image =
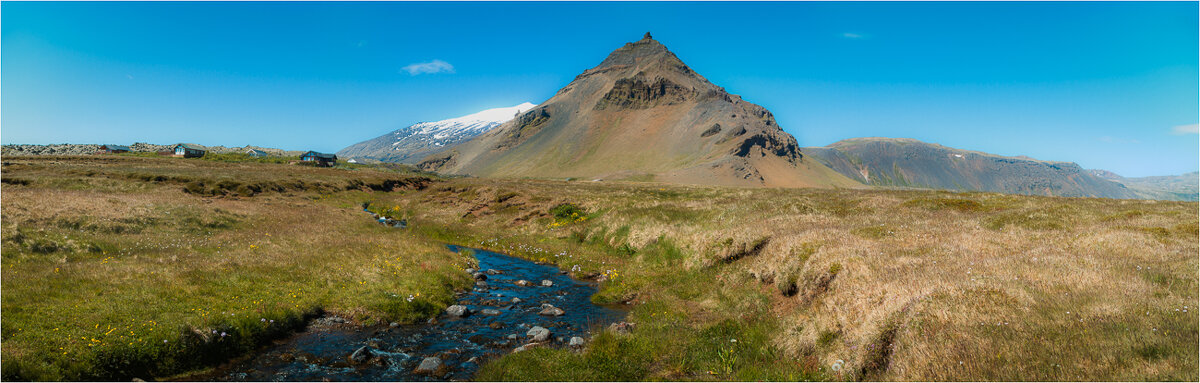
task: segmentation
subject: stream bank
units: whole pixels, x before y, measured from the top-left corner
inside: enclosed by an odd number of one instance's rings
[[[333,380],[408,381],[469,380],[482,363],[496,357],[534,347],[581,348],[597,331],[626,317],[624,311],[593,304],[589,299],[596,291],[596,283],[574,280],[554,266],[543,265],[491,251],[447,245],[454,252],[468,251],[478,259],[479,270],[466,270],[478,280],[472,290],[460,292],[456,304],[426,323],[402,325],[396,324],[368,327],[358,326],[338,317],[326,317],[313,321],[306,329],[248,358],[217,369],[195,379],[226,381],[310,381]]]

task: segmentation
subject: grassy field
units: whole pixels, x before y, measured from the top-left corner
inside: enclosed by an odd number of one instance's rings
[[[102,157],[98,158],[5,158],[3,169],[3,308],[3,372],[6,379],[64,380],[119,379],[158,377],[203,367],[294,330],[319,311],[332,312],[367,323],[375,321],[411,321],[435,314],[453,300],[453,290],[470,286],[472,281],[460,271],[470,260],[444,250],[440,244],[376,224],[361,209],[361,202],[430,182],[416,175],[381,171],[325,169],[283,165],[209,162],[201,160]]]
[[[580,277],[602,280],[596,303],[629,305],[632,334],[602,333],[582,353],[544,348],[513,354],[484,365],[481,380],[1198,380],[1198,205],[1194,203],[1036,197],[915,191],[717,188],[633,183],[474,179],[436,180],[412,173],[375,168],[321,169],[277,164],[119,157],[4,158],[2,202],[4,378],[61,379],[159,377],[202,367],[295,328],[317,311],[333,311],[364,322],[416,320],[436,313],[472,282],[460,271],[470,260],[440,248],[440,242],[482,247],[556,264]],[[360,209],[363,202],[409,220],[409,231],[375,225]]]

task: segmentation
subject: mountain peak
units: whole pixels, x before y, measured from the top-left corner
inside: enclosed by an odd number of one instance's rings
[[[599,64],[596,68],[603,68],[617,66],[635,66],[643,61],[666,58],[676,61],[679,60],[664,45],[657,41],[652,39],[648,31],[643,39],[634,42],[630,42],[612,52],[604,61]]]

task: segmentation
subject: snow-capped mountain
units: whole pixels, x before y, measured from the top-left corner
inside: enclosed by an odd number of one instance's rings
[[[535,108],[535,104],[526,102],[515,106],[490,109],[464,116],[433,122],[422,122],[389,133],[376,138],[352,145],[337,152],[338,158],[351,159],[371,159],[388,162],[416,163],[428,155],[466,141],[488,131],[513,118],[519,113]]]

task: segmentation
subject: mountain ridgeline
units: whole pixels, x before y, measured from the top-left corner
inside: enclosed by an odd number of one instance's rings
[[[649,34],[612,52],[598,65],[581,73],[544,103],[494,109],[454,119],[414,125],[347,148],[337,154],[344,158],[360,157],[382,161],[412,163],[426,171],[488,177],[575,178],[591,180],[649,180],[675,183],[762,187],[905,187],[1051,196],[1196,200],[1196,176],[1165,180],[1128,179],[1106,172],[1085,170],[1075,163],[1042,161],[1026,157],[1010,157],[946,147],[910,139],[890,138],[853,138],[822,147],[799,148],[796,140],[778,126],[771,112],[728,92],[700,76]]]
[[[859,184],[802,155],[795,138],[781,130],[768,110],[727,92],[693,71],[648,33],[641,41],[629,43],[613,52],[596,67],[583,72],[546,102],[471,140],[427,158],[418,165],[421,169],[446,173],[506,177],[572,177],[588,179],[639,179],[691,184],[798,187],[815,186],[855,186]]]
[[[1024,157],[1008,157],[979,152],[962,150],[910,139],[886,138],[855,138],[837,142],[826,147],[804,147],[805,153],[840,173],[865,184],[876,186],[894,186],[968,191],[984,191],[1014,194],[1078,197],[1139,198],[1138,194],[1121,184],[1101,178],[1074,163],[1041,161]]]
[[[379,137],[352,145],[337,152],[339,158],[360,160],[365,159],[387,162],[395,162],[415,164],[428,155],[441,151],[482,134],[513,118],[519,113],[530,110],[536,105],[527,102],[511,107],[490,109],[460,117],[432,122],[423,122],[390,132]]]

